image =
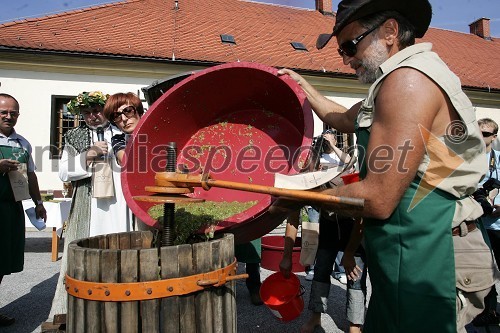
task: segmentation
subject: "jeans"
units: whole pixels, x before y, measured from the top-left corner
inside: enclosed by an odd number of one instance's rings
[[[311,311],[318,313],[325,313],[327,310],[327,305],[331,284],[330,276],[333,270],[333,265],[338,252],[330,249],[318,249],[316,259],[316,263],[314,267],[314,277],[311,289],[311,294],[308,307]],[[365,259],[364,255],[354,257],[356,263],[362,271],[361,278],[356,281],[348,280],[346,295],[347,302],[346,307],[346,315],[349,322],[360,325],[364,324],[365,313],[367,268],[365,265]]]
[[[314,223],[319,223],[320,213],[319,211],[314,208],[310,206],[306,206],[308,207],[306,208],[309,221],[309,222]],[[334,271],[336,274],[335,278],[338,278],[337,274],[340,273],[345,273],[345,271],[342,265],[341,264],[341,259],[343,255],[343,251],[339,251],[335,260],[335,266]]]
[[[327,310],[327,303],[330,290],[331,276],[338,253],[344,249],[350,236],[352,228],[352,222],[346,220],[322,218],[320,224],[320,239],[316,256],[316,261],[314,267],[314,276],[311,288],[311,293],[308,308],[312,311],[318,313],[325,313]],[[364,324],[366,289],[366,272],[364,252],[361,247],[356,251],[355,258],[356,263],[362,270],[362,277],[357,281],[348,281],[347,290],[347,320],[355,324]]]
[[[361,278],[355,281],[351,280],[348,280],[347,287],[347,293],[346,316],[348,321],[353,324],[360,325],[364,325],[365,313],[365,309],[367,289],[366,284],[367,272],[367,268],[365,264],[366,259],[364,255],[360,256],[356,256],[354,257],[356,264],[362,271]]]

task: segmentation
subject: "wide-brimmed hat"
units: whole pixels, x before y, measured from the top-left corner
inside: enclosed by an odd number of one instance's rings
[[[337,36],[344,27],[353,22],[367,16],[385,11],[396,11],[406,18],[415,28],[415,37],[419,38],[423,37],[427,30],[431,21],[432,15],[432,9],[428,0],[413,0],[409,1],[395,0],[343,0],[339,3],[336,15],[336,21],[332,33],[328,36],[324,34],[322,42],[318,39],[317,48],[323,48],[332,36]]]

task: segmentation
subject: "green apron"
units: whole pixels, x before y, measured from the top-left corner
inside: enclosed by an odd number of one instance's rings
[[[0,254],[0,275],[6,275],[22,271],[24,263],[25,231],[24,213],[22,203],[14,201],[14,197],[9,180],[8,174],[0,173],[0,211],[2,215],[0,222]],[[8,146],[0,146],[0,159],[9,159],[13,158],[12,151],[12,147]],[[27,163],[28,154],[25,150],[24,155],[17,159],[22,163]]]
[[[241,244],[235,245],[235,256],[239,262],[250,263],[261,263],[261,237],[250,242]]]
[[[372,292],[363,333],[389,333],[394,332],[415,333],[430,332],[449,333],[456,332],[456,294],[454,254],[451,225],[455,210],[455,198],[446,192],[435,189],[413,209],[408,212],[413,196],[418,187],[419,179],[415,179],[405,192],[398,206],[387,220],[365,219],[364,235]],[[364,127],[357,130],[358,143],[366,149],[370,132]],[[362,177],[366,176],[366,164],[362,163],[359,170]],[[364,162],[364,156],[360,156],[360,161]]]

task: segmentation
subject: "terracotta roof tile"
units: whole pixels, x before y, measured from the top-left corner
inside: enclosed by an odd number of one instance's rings
[[[344,65],[336,52],[337,44],[333,39],[326,48],[320,51],[315,49],[317,34],[331,31],[334,21],[334,17],[323,15],[317,11],[238,0],[179,0],[179,10],[174,10],[174,0],[129,0],[36,18],[0,24],[0,47],[95,54],[128,56],[171,60],[174,54],[176,60],[219,63],[237,61],[252,61],[278,67],[284,66],[302,70],[348,74],[354,73],[349,67]],[[471,34],[431,28],[422,41],[432,42],[435,49],[452,70],[460,77],[463,85],[473,87],[500,89],[500,40],[488,41]],[[232,34],[237,43],[233,45],[221,43],[220,34]],[[294,41],[303,43],[309,51],[297,51],[289,44]]]

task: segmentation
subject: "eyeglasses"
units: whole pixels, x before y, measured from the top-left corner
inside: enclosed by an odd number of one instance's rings
[[[377,29],[379,25],[377,25],[372,28],[366,31],[357,37],[352,40],[347,41],[341,44],[338,49],[337,49],[340,56],[343,57],[344,55],[349,57],[353,57],[357,52],[357,44],[364,38],[376,29]]]
[[[9,115],[13,118],[17,118],[19,116],[20,112],[18,111],[13,111],[1,110],[0,112],[0,116],[4,118],[8,116]]]
[[[112,120],[113,122],[117,122],[121,120],[122,119],[122,115],[124,115],[128,118],[130,118],[135,114],[136,110],[137,109],[133,106],[128,106],[125,108],[120,112],[116,112],[112,114]]]
[[[482,133],[481,131],[483,137],[489,137],[497,134],[495,133],[482,131]]]

